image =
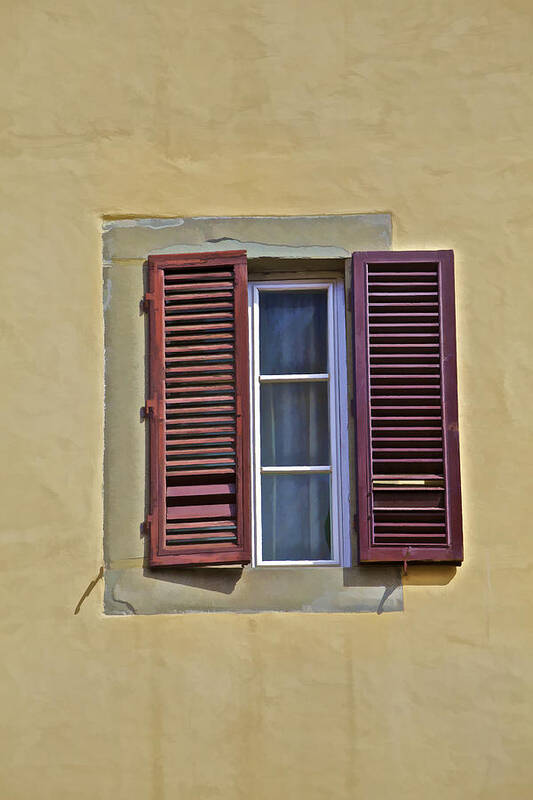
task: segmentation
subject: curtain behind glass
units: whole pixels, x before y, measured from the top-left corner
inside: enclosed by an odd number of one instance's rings
[[[326,373],[328,369],[327,364],[327,293],[323,291],[294,291],[280,292],[268,291],[260,293],[260,373],[276,375],[287,374]]]
[[[309,474],[263,474],[261,479],[262,493],[262,554],[265,561],[331,560],[330,501],[330,476],[328,472]],[[285,467],[330,466],[330,452],[328,382],[324,380],[262,382],[260,389],[261,467]],[[267,291],[260,293],[260,371],[262,375],[323,374],[328,372],[327,292],[323,290]]]
[[[260,389],[261,417],[261,466],[309,466],[330,465],[328,405],[328,386],[325,382],[304,382],[270,383],[263,384]]]

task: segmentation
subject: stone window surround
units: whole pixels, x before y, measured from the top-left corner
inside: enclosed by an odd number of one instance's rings
[[[145,399],[145,320],[139,313],[139,301],[143,293],[144,263],[149,254],[245,249],[248,255],[250,276],[257,280],[312,277],[344,277],[346,290],[350,282],[350,255],[353,250],[383,250],[391,247],[391,219],[389,214],[348,214],[295,217],[213,217],[129,219],[105,220],[103,227],[105,342],[106,352],[106,416],[104,468],[104,499],[105,613],[112,615],[215,611],[253,613],[263,611],[360,612],[400,611],[404,608],[400,570],[397,566],[309,567],[270,567],[266,568],[214,567],[152,569],[145,566],[145,543],[139,534],[146,504],[146,430],[139,421],[139,409]],[[353,444],[350,455],[351,475],[351,498],[355,497]],[[349,385],[351,369],[351,336],[347,335]],[[352,553],[357,553],[356,534],[352,532]],[[353,422],[349,421],[349,439],[353,443]],[[351,319],[347,308],[347,331],[351,330]]]

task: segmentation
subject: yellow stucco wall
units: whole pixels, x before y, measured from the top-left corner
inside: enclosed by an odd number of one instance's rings
[[[530,798],[533,779],[531,700],[533,546],[530,515],[532,434],[531,278],[533,174],[531,154],[533,9],[529,0],[328,0],[164,0],[150,4],[136,0],[3,0],[2,9],[2,98],[0,114],[1,208],[2,495],[0,669],[0,796],[6,800],[62,798],[165,799],[376,798],[380,800]],[[103,359],[101,215],[295,214],[391,211],[394,248],[455,248],[457,265],[458,342],[466,562],[457,572],[411,568],[405,589],[405,612],[380,615],[198,615],[104,618],[101,580],[75,616],[73,608],[102,563]]]

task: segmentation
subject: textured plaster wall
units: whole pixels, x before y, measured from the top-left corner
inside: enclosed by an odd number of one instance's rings
[[[117,1],[3,0],[1,61],[3,80],[0,120],[2,406],[0,439],[3,448],[0,786],[6,800],[174,798],[342,798],[490,800],[530,798],[532,781],[531,466],[532,441],[531,280],[533,169],[531,156],[533,12],[529,0],[375,0],[271,0]],[[101,215],[171,216],[361,212],[392,212],[395,247],[455,248],[457,260],[458,341],[466,561],[458,570],[413,568],[405,581],[405,612],[390,614],[103,616],[103,581],[99,581],[74,616],[75,607],[102,564],[103,332],[101,293]]]

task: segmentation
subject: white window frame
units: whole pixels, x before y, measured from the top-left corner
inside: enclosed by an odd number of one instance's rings
[[[252,549],[252,567],[332,566],[351,566],[350,537],[350,524],[347,383],[345,300],[343,279],[324,280],[250,281],[249,288],[250,389],[251,404],[252,494],[252,516],[253,526]],[[331,474],[331,560],[265,561],[262,557],[261,517],[261,475],[267,472],[301,474],[326,471]],[[283,467],[261,467],[260,414],[260,382],[281,382],[310,379],[328,381],[329,421],[331,464],[327,466]],[[305,375],[259,376],[259,295],[261,291],[302,291],[312,289],[326,289],[328,299],[328,374]]]

